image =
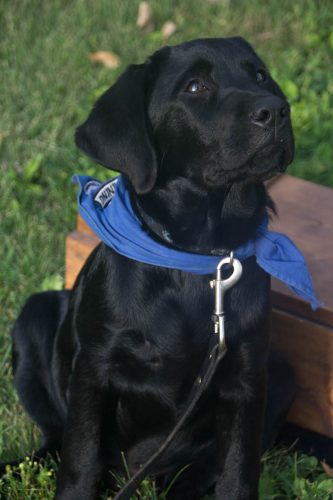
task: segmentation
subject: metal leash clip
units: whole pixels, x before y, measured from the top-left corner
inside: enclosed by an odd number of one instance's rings
[[[215,306],[212,318],[214,325],[214,334],[219,334],[219,346],[220,352],[226,351],[225,337],[224,310],[224,298],[225,292],[234,286],[239,280],[242,274],[242,265],[240,261],[234,257],[233,252],[231,252],[229,256],[222,259],[217,266],[216,274],[216,278],[210,282],[210,286],[215,290]],[[222,268],[226,265],[232,268],[232,272],[228,278],[223,279],[222,274]]]

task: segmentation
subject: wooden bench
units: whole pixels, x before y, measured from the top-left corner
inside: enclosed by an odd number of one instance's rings
[[[316,293],[324,305],[314,313],[308,304],[293,294],[282,284],[273,280],[272,287],[272,340],[285,355],[293,366],[296,374],[298,390],[296,398],[287,420],[301,427],[333,438],[333,280],[333,190],[309,182],[284,175],[269,183],[269,191],[278,208],[279,216],[271,225],[271,229],[285,233],[297,244],[306,257],[312,276]],[[66,288],[71,287],[86,258],[99,240],[79,217],[77,229],[68,236],[66,244]]]

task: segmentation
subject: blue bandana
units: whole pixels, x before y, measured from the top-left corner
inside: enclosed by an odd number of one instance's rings
[[[170,248],[154,240],[143,228],[141,222],[135,214],[131,206],[129,193],[125,186],[122,176],[116,178],[103,184],[91,177],[75,175],[72,180],[80,185],[78,200],[80,214],[85,221],[104,243],[113,249],[118,253],[131,259],[155,266],[176,269],[197,274],[206,275],[213,274],[222,256],[201,255]],[[312,308],[316,309],[319,305],[314,292],[310,276],[303,256],[290,239],[282,234],[268,230],[268,220],[266,216],[258,230],[257,237],[238,248],[234,252],[236,257],[242,261],[251,256],[255,256],[258,265],[268,273],[286,284],[294,292],[311,303]]]

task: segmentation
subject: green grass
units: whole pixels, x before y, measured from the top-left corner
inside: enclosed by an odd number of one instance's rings
[[[279,449],[266,454],[262,461],[262,472],[260,484],[260,500],[290,500],[294,499],[307,500],[328,500],[332,498],[333,492],[333,480],[325,474],[315,458],[296,454],[291,454],[289,450]],[[55,490],[55,475],[58,465],[52,461],[45,464],[39,464],[28,456],[14,469],[7,466],[7,473],[0,481],[0,497],[12,500],[52,500]],[[158,494],[154,481],[144,480],[139,489],[139,498],[143,500],[165,500],[167,491]],[[111,492],[104,492],[101,496],[102,500],[110,499]],[[119,486],[124,484],[124,478],[117,478]],[[170,491],[172,484],[182,472],[181,470],[168,487]],[[213,500],[207,496],[205,500]]]
[[[169,42],[173,44],[196,37],[242,35],[252,43],[268,65],[291,101],[297,148],[296,158],[290,173],[333,187],[333,88],[332,69],[333,45],[333,7],[331,1],[279,0],[223,0],[213,5],[206,0],[152,0],[155,30],[146,36],[140,33],[135,25],[138,1],[134,0],[71,0],[1,0],[0,5],[0,110],[0,185],[1,199],[0,235],[0,461],[22,456],[37,446],[39,435],[22,410],[12,387],[10,360],[9,330],[22,304],[31,293],[48,288],[61,288],[63,281],[65,235],[74,227],[76,211],[75,192],[70,179],[73,172],[86,172],[106,179],[107,171],[94,165],[76,151],[73,142],[73,130],[84,119],[97,96],[112,83],[127,64],[141,61],[164,43],[159,30],[165,21],[172,19],[177,23],[178,31]],[[263,488],[269,492],[264,498],[329,498],[323,477],[320,469],[311,462],[311,473],[300,465],[311,459],[282,454],[284,463],[279,465],[280,453],[263,462]],[[54,478],[28,464],[31,476],[23,494],[22,485],[12,474],[10,481],[0,485],[0,498],[51,498]],[[90,63],[86,54],[96,50],[112,50],[121,57],[121,67],[113,71]],[[280,465],[279,474],[293,490],[281,494],[281,485],[275,476]],[[306,495],[295,487],[304,488],[308,488]],[[295,466],[300,468],[294,476]]]

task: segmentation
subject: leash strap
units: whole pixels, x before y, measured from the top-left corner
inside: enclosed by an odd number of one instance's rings
[[[118,492],[114,498],[114,500],[129,500],[134,495],[142,480],[149,474],[154,463],[165,451],[169,446],[178,432],[192,413],[197,403],[209,385],[215,373],[220,361],[224,356],[227,350],[221,350],[219,344],[215,344],[206,356],[199,373],[201,374],[196,379],[189,396],[186,409],[182,416],[159,448],[146,462],[128,481],[122,489]]]
[[[233,251],[230,256],[222,258],[219,263],[216,269],[216,277],[210,284],[214,290],[215,300],[215,305],[212,318],[214,325],[214,334],[210,338],[208,352],[200,369],[199,374],[194,383],[188,397],[185,411],[165,440],[158,449],[128,481],[122,489],[115,495],[114,500],[130,500],[143,479],[149,474],[154,463],[167,449],[178,432],[192,413],[197,403],[209,385],[216,371],[220,361],[224,356],[227,350],[225,342],[224,313],[224,296],[226,292],[239,281],[242,273],[242,266],[239,260],[234,258]],[[231,272],[227,278],[224,278],[222,272],[223,266],[227,266]]]

